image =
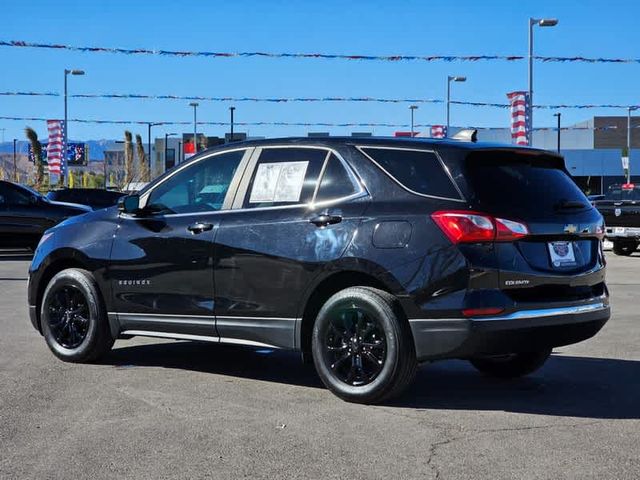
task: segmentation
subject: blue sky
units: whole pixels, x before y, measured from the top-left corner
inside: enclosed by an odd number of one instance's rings
[[[178,50],[300,52],[427,55],[444,54],[527,54],[527,17],[558,17],[559,26],[536,30],[536,54],[553,56],[640,57],[636,35],[640,3],[635,1],[459,1],[454,2],[404,1],[215,1],[32,1],[1,0],[0,39],[77,45]],[[454,85],[453,99],[473,101],[506,102],[505,92],[526,88],[527,62],[477,62],[473,63],[377,62],[332,60],[169,58],[0,47],[0,91],[63,91],[63,68],[86,69],[86,76],[70,78],[70,93],[132,93],[223,96],[355,96],[425,98],[444,98],[447,74],[467,75],[468,82]],[[640,102],[637,94],[640,65],[537,64],[535,71],[536,103],[610,103],[633,104]],[[279,104],[237,103],[236,121],[371,122],[408,123],[408,104],[340,103]],[[74,99],[69,102],[70,117],[154,121],[190,121],[192,113],[187,101]],[[0,97],[0,116],[63,117],[63,98],[4,97]],[[452,125],[508,126],[508,112],[503,109],[453,106]],[[123,126],[70,124],[71,139],[121,138]],[[199,120],[226,121],[230,104],[201,102]],[[416,114],[416,123],[444,123],[444,105],[421,105]],[[44,134],[42,122],[0,121],[5,140],[22,138],[26,122]],[[306,134],[304,127],[249,127],[251,135],[281,136]],[[613,110],[565,110],[562,123],[572,124],[598,114],[626,114]],[[553,126],[553,112],[536,112],[535,126]],[[368,128],[316,128],[336,135]],[[180,127],[157,127],[154,131],[159,137],[166,131],[183,131]],[[205,127],[206,134],[222,135],[224,127]],[[146,137],[145,126],[130,126],[131,130]],[[389,134],[395,129],[375,128],[376,134]]]

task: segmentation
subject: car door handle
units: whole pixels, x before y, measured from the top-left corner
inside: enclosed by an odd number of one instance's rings
[[[342,220],[342,216],[325,214],[321,214],[314,217],[309,220],[309,221],[318,227],[326,227],[327,225],[340,223]]]
[[[194,234],[198,234],[207,231],[211,230],[213,228],[213,224],[200,222],[197,222],[193,224],[188,226],[187,229],[188,230]]]

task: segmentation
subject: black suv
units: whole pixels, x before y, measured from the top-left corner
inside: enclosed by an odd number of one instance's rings
[[[298,350],[313,360],[320,378],[329,389],[346,400],[371,403],[383,401],[400,393],[411,381],[419,362],[453,358],[469,359],[483,373],[506,377],[528,374],[542,365],[555,347],[578,342],[596,334],[610,317],[602,247],[603,219],[567,174],[562,157],[546,151],[503,145],[409,139],[293,138],[240,143],[205,151],[161,176],[136,195],[124,197],[119,206],[70,219],[46,233],[35,254],[30,270],[29,299],[31,321],[57,357],[72,362],[94,361],[109,351],[115,340],[136,335]]]

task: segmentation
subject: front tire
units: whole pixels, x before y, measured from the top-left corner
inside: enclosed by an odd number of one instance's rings
[[[637,249],[639,245],[639,242],[634,240],[613,240],[613,251],[616,255],[623,256],[629,256],[633,254]]]
[[[42,331],[49,349],[61,360],[69,362],[91,362],[97,360],[109,351],[115,342],[110,331],[105,308],[96,283],[91,273],[85,270],[72,268],[61,271],[51,279],[44,293],[40,313]]]
[[[542,367],[551,354],[551,349],[537,352],[516,353],[506,355],[474,358],[469,361],[477,370],[487,375],[502,378],[516,378],[530,374]]]
[[[346,401],[373,404],[388,400],[399,395],[412,381],[417,368],[415,349],[411,332],[394,296],[380,290],[368,287],[350,287],[335,294],[327,300],[317,316],[312,335],[312,353],[316,370],[325,386],[335,394]]]

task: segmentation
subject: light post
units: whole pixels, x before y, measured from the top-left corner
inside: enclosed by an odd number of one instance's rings
[[[67,155],[68,133],[68,91],[67,78],[69,74],[74,75],[83,75],[86,73],[82,70],[74,69],[64,69],[64,118],[63,141],[63,149],[61,162],[63,166],[66,166]],[[65,186],[68,186],[68,175],[64,177]]]
[[[627,163],[628,161],[627,168],[627,178],[626,183],[630,183],[630,173],[631,161],[630,163],[631,155],[631,112],[638,109],[637,105],[628,107],[627,126]]]
[[[447,78],[447,92],[446,115],[446,137],[449,137],[450,119],[450,98],[451,82],[466,82],[466,76],[450,76],[450,74]]]
[[[194,155],[197,154],[198,149],[197,146],[197,108],[200,104],[196,102],[193,102],[188,105],[192,107],[193,107],[193,115],[194,121],[193,119],[194,135],[193,141],[194,143]]]
[[[561,144],[561,113],[559,112],[552,115],[556,117],[557,117],[557,149],[558,153],[560,152]]]
[[[528,57],[528,86],[529,106],[528,110],[529,126],[527,133],[528,146],[532,146],[533,114],[533,52],[534,48],[533,33],[533,28],[536,24],[541,27],[552,27],[558,24],[558,19],[543,19],[529,18],[529,22],[528,27],[529,27],[528,44],[529,48]]]
[[[13,138],[13,165],[14,173],[13,177],[15,182],[18,182],[17,169],[17,157],[16,153],[17,139]]]
[[[417,108],[418,110],[418,106],[414,105],[409,106],[409,107],[411,114],[411,136],[413,139],[414,135],[414,112]]]
[[[230,142],[234,142],[234,112],[236,107],[232,106],[230,108],[229,106],[230,116]]]
[[[177,133],[165,133],[164,148],[164,160],[165,172],[167,168],[167,153],[168,149],[167,147],[168,137],[177,135]],[[174,166],[176,162],[176,158],[174,153]]]
[[[152,158],[151,139],[151,130],[153,126],[158,126],[163,124],[159,123],[147,122],[148,130],[148,160],[147,158],[148,164],[149,174],[150,178],[147,180],[150,181],[151,179],[152,165],[151,156]]]

